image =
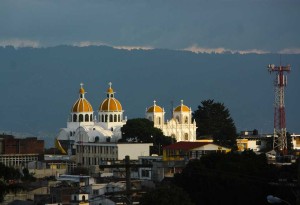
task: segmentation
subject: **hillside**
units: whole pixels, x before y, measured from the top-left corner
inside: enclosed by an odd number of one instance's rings
[[[0,47],[0,90],[1,94],[0,107],[0,130],[21,132],[51,138],[58,132],[60,128],[65,126],[71,107],[78,97],[79,85],[82,81],[87,92],[86,96],[96,112],[101,102],[105,99],[105,92],[108,86],[108,82],[112,82],[118,100],[122,103],[125,114],[128,118],[144,117],[145,109],[153,104],[153,100],[156,100],[158,105],[163,106],[169,119],[172,101],[175,107],[183,99],[185,104],[195,110],[202,100],[211,99],[224,103],[229,109],[237,127],[238,131],[257,129],[261,132],[273,132],[273,83],[274,75],[268,74],[266,66],[271,63],[278,65],[281,57],[277,54],[197,54],[190,52],[158,49],[150,50],[122,50],[104,46],[77,47],[65,46],[45,48],[26,48]],[[291,64],[292,70],[288,77],[289,82],[286,92],[286,105],[287,127],[290,132],[300,132],[299,122],[300,110],[297,105],[300,100],[299,79],[300,55],[281,55],[282,64]]]

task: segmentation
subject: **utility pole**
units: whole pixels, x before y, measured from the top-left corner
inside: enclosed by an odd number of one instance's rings
[[[284,155],[287,154],[287,146],[286,125],[285,109],[284,100],[284,94],[285,88],[287,84],[287,77],[286,73],[290,72],[291,68],[290,65],[285,66],[279,65],[281,66],[276,66],[273,64],[269,64],[268,66],[268,70],[270,74],[275,71],[276,75],[274,82],[275,93],[274,110],[274,130],[273,149],[279,152]]]
[[[133,192],[137,192],[140,190],[134,190],[136,191],[131,190],[131,168],[149,167],[152,167],[152,164],[131,164],[130,162],[130,158],[127,154],[125,157],[125,163],[123,164],[102,165],[99,165],[100,170],[101,169],[106,168],[125,168],[126,176],[125,175],[126,181],[126,189],[125,193],[126,195],[128,200],[127,204],[130,205],[132,205],[132,194]],[[114,192],[117,193],[123,193],[125,192]]]

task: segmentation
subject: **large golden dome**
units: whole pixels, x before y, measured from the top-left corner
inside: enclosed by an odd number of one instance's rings
[[[156,105],[156,101],[154,101],[154,105],[148,108],[146,112],[148,113],[159,112],[163,112],[163,110],[160,106]]]
[[[85,96],[85,91],[82,86],[84,85],[81,82],[81,87],[79,91],[79,98],[74,104],[71,110],[71,112],[93,112],[93,109],[91,105],[85,97],[84,94]]]
[[[118,111],[118,112],[122,111],[122,107],[120,102],[117,99],[113,98],[109,98],[105,99],[102,103],[99,108],[99,111],[106,111],[108,112],[113,111],[111,112]]]
[[[190,108],[183,104],[183,100],[181,100],[181,105],[177,106],[174,110],[174,112],[190,112]]]
[[[122,106],[120,102],[115,98],[114,97],[114,92],[111,86],[112,84],[113,83],[109,83],[109,87],[110,86],[107,90],[107,99],[104,100],[101,104],[99,108],[99,111],[110,112],[121,112],[122,110]]]

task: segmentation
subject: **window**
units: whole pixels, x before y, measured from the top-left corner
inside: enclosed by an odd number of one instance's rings
[[[117,115],[115,113],[114,118],[114,122],[117,122]]]
[[[79,122],[83,122],[83,115],[81,113],[79,116]]]
[[[188,133],[185,133],[184,136],[184,140],[186,140],[187,142],[188,138]]]
[[[77,115],[75,113],[73,116],[73,122],[76,122],[77,120]]]
[[[93,121],[93,115],[91,113],[90,117],[90,121]]]
[[[185,123],[188,124],[188,117],[185,117]]]
[[[109,122],[113,122],[113,115],[111,113],[109,117]]]
[[[87,113],[85,116],[85,122],[88,122],[89,120],[89,115]]]
[[[105,121],[106,123],[108,119],[108,115],[106,113],[105,117]]]
[[[121,120],[120,113],[118,116],[118,122],[122,121]]]
[[[142,170],[142,174],[141,172],[142,177],[150,177],[150,171],[148,170]]]

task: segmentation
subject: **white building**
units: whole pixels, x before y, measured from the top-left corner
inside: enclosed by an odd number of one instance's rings
[[[114,97],[115,93],[112,88],[109,82],[109,87],[107,91],[107,97],[100,105],[96,116],[91,105],[85,97],[86,92],[85,91],[82,83],[79,92],[79,97],[72,107],[69,118],[66,128],[62,128],[59,133],[57,138],[61,144],[64,148],[69,150],[70,155],[71,146],[73,146],[75,142],[80,142],[84,143],[91,142],[117,142],[121,137],[121,128],[126,122],[126,118],[124,119],[123,115],[124,111],[120,102]]]
[[[193,122],[192,119],[192,109],[183,104],[183,100],[181,100],[181,104],[174,109],[173,110],[173,117],[169,121],[165,122],[165,113],[164,109],[157,105],[155,100],[153,106],[150,107],[146,109],[146,118],[154,122],[154,126],[162,130],[162,131],[165,136],[170,136],[176,139],[177,143],[179,141],[196,141],[196,124],[195,119]]]

